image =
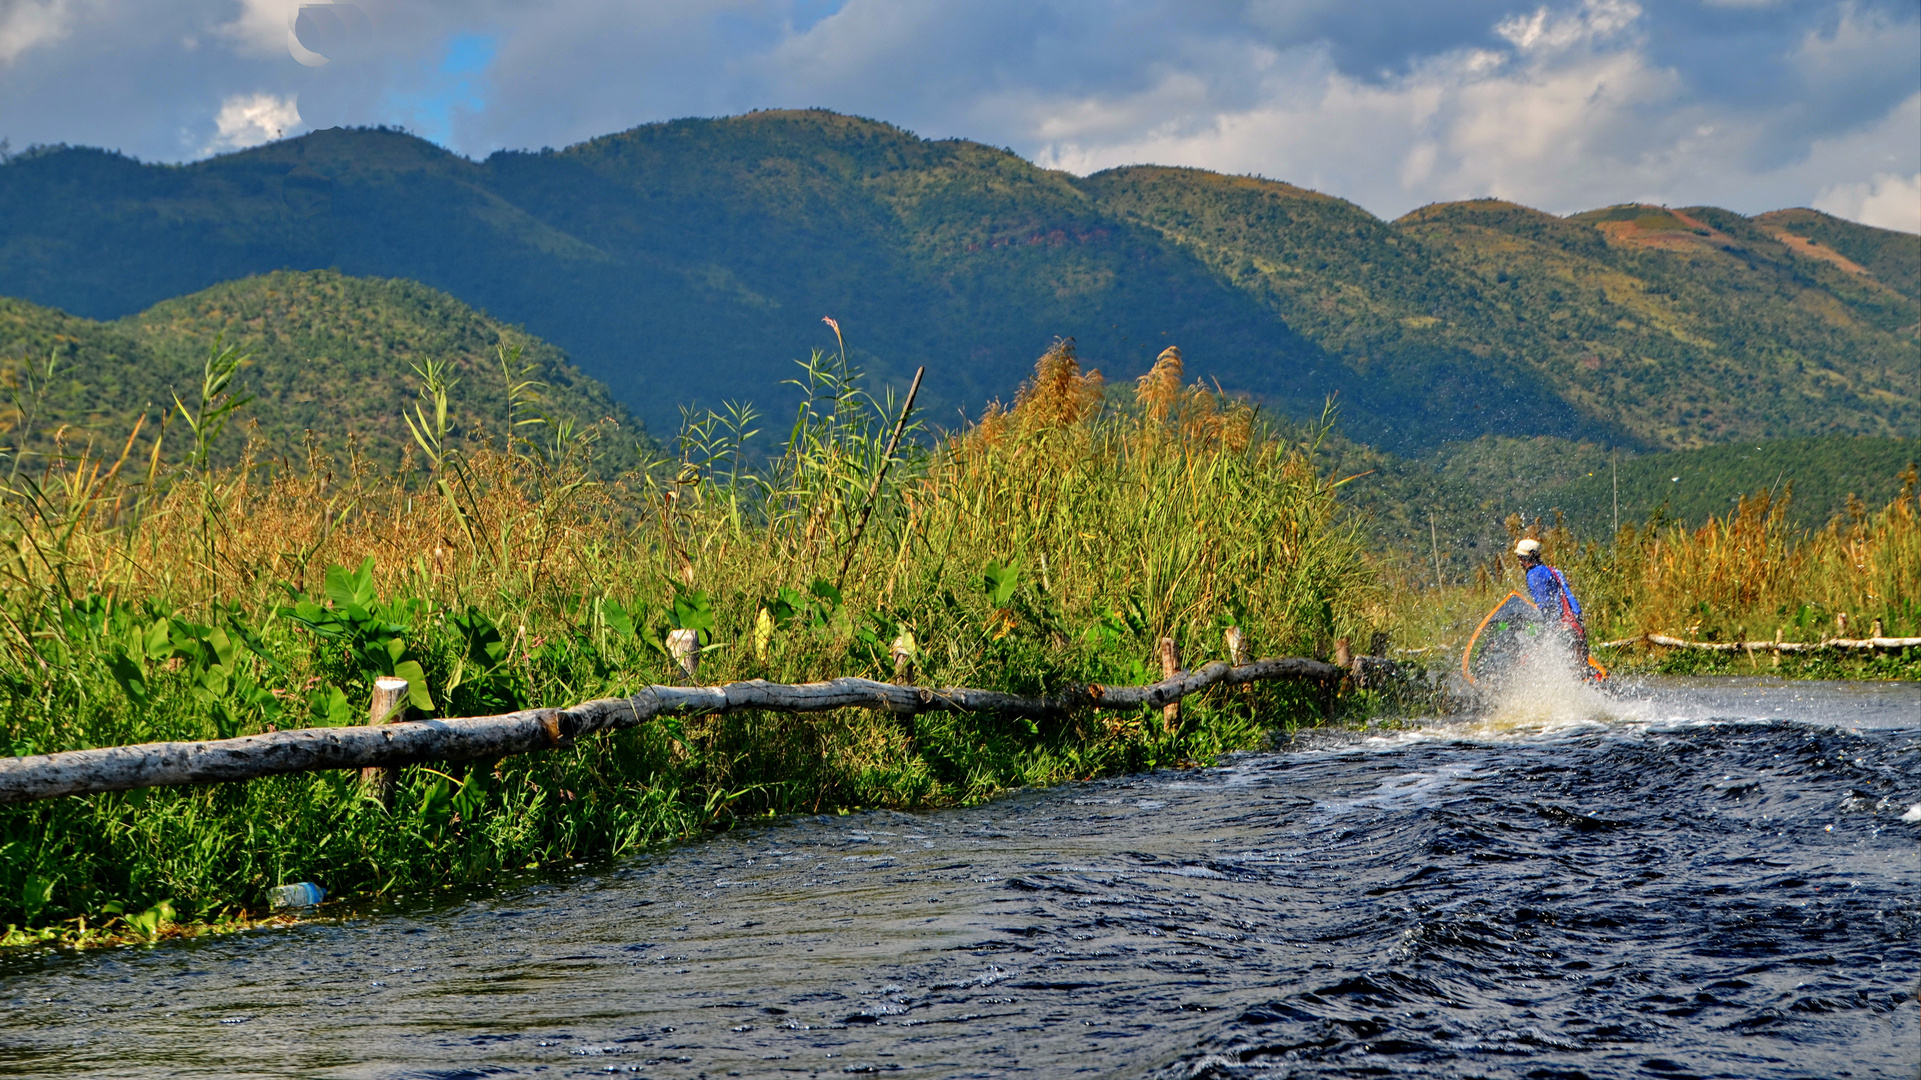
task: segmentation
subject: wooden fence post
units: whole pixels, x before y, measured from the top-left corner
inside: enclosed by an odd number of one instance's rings
[[[1249,658],[1246,638],[1244,633],[1238,625],[1227,627],[1224,637],[1230,664],[1234,666],[1240,666],[1246,664]]]
[[[1163,637],[1159,643],[1159,653],[1164,680],[1173,678],[1181,671],[1181,658],[1177,645],[1172,637]],[[1180,701],[1174,701],[1163,707],[1163,722],[1170,735],[1178,731],[1180,724]]]
[[[911,631],[903,629],[890,644],[890,651],[894,664],[894,683],[898,685],[913,685],[915,661],[917,654],[917,643]]]
[[[405,720],[410,684],[406,679],[390,676],[382,676],[375,679],[370,707],[369,723],[374,725],[399,722]],[[400,770],[396,767],[368,767],[361,770],[361,780],[364,791],[387,808],[391,809],[397,788]]]
[[[676,661],[690,684],[698,684],[699,648],[698,631],[690,629],[674,629],[668,633],[666,641],[670,653]]]
[[[1246,635],[1238,625],[1232,625],[1227,628],[1224,634],[1224,642],[1231,665],[1237,667],[1247,664],[1251,658]],[[1245,701],[1251,702],[1253,687],[1251,683],[1238,686],[1238,692]]]
[[[894,663],[894,681],[896,685],[910,686],[915,684],[915,664],[918,652],[917,643],[911,630],[903,628],[889,646]],[[917,727],[914,713],[906,713],[899,718],[909,755],[917,753]]]
[[[1333,646],[1333,664],[1342,670],[1348,678],[1353,678],[1357,669],[1354,660],[1350,638],[1343,637],[1335,639]],[[1335,704],[1340,686],[1340,680],[1335,680],[1324,688],[1325,714],[1331,720],[1334,715]]]

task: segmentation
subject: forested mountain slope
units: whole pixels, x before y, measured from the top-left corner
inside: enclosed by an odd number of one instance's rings
[[[1629,206],[1561,218],[1495,200],[1433,205],[1386,224],[1343,202],[1282,184],[1185,170],[1138,168],[1099,174],[1085,182],[1105,206],[1151,226],[1199,255],[1316,342],[1396,385],[1436,384],[1428,366],[1450,362],[1489,373],[1489,396],[1507,379],[1542,388],[1583,416],[1611,422],[1643,445],[1684,448],[1733,438],[1832,433],[1912,433],[1921,419],[1921,359],[1913,276],[1902,277],[1902,252],[1921,264],[1921,238],[1876,231],[1804,210],[1775,215],[1773,229],[1727,211]],[[1881,252],[1887,279],[1796,237],[1812,223]],[[1552,433],[1537,422],[1525,434]]]
[[[1438,562],[1455,579],[1509,547],[1506,523],[1511,519],[1550,526],[1558,520],[1583,541],[1606,541],[1616,525],[1637,527],[1654,520],[1699,527],[1711,516],[1729,514],[1741,499],[1767,490],[1777,499],[1792,491],[1788,517],[1796,528],[1814,529],[1855,508],[1880,509],[1902,491],[1908,469],[1921,463],[1921,439],[1860,436],[1828,436],[1735,442],[1677,451],[1631,454],[1594,444],[1544,437],[1525,439],[1487,436],[1421,457],[1401,457],[1338,438],[1323,442],[1324,468],[1340,477],[1355,477],[1342,487],[1346,502],[1366,518],[1370,533],[1386,548]]]
[[[1010,394],[1054,335],[1076,337],[1084,360],[1121,379],[1140,374],[1167,343],[1181,344],[1192,373],[1256,395],[1280,413],[1312,413],[1334,392],[1354,436],[1406,451],[1484,435],[1556,436],[1656,449],[1759,436],[1912,433],[1921,422],[1921,240],[1795,209],[1748,220],[1723,211],[1627,207],[1564,219],[1497,202],[1448,204],[1386,223],[1341,200],[1276,183],[1179,169],[1131,168],[1075,179],[976,143],[922,140],[887,124],[810,110],[650,125],[564,149],[467,160],[399,132],[329,130],[186,166],[149,166],[97,150],[41,149],[0,165],[0,292],[96,318],[117,318],[222,281],[288,267],[420,280],[556,343],[656,428],[672,428],[681,404],[750,397],[768,405],[807,348],[831,343],[820,317],[838,317],[859,362],[897,384],[925,362],[936,420]]]
[[[372,459],[391,465],[411,441],[402,412],[414,403],[421,381],[413,367],[430,359],[446,364],[455,383],[450,394],[454,436],[500,439],[508,421],[506,381],[496,346],[520,347],[521,381],[532,380],[526,411],[572,422],[575,432],[599,426],[597,450],[613,468],[637,461],[636,441],[646,437],[629,412],[550,344],[488,318],[452,297],[413,282],[347,278],[331,271],[281,272],[225,283],[111,322],[99,322],[16,300],[0,299],[0,377],[8,391],[0,406],[0,444],[36,455],[51,451],[57,438],[72,452],[92,439],[98,452],[118,453],[140,415],[148,417],[138,443],[146,449],[179,398],[194,408],[209,347],[219,341],[251,356],[234,381],[236,393],[255,398],[236,415],[218,454],[223,460],[236,460],[249,436],[258,436],[268,456],[298,456],[311,430],[325,450],[340,455],[351,436]],[[168,445],[179,451],[186,435],[177,414],[169,421]],[[552,432],[529,424],[519,433],[550,444]]]

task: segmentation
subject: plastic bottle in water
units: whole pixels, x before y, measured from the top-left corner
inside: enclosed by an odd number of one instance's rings
[[[298,908],[318,905],[324,898],[327,892],[324,888],[311,882],[303,882],[276,887],[270,894],[270,903],[273,908]]]

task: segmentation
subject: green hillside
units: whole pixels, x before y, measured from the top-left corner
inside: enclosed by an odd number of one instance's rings
[[[410,440],[401,412],[414,401],[419,382],[412,366],[429,358],[447,363],[458,381],[451,394],[457,434],[498,438],[505,426],[506,389],[495,345],[520,346],[522,364],[533,364],[540,410],[582,428],[602,424],[599,447],[613,466],[636,461],[635,442],[646,437],[626,410],[551,345],[481,314],[449,296],[415,282],[349,278],[330,271],[280,272],[221,284],[113,322],[98,322],[16,300],[0,299],[0,378],[12,390],[0,413],[5,443],[44,454],[62,434],[70,447],[90,436],[117,452],[140,414],[148,417],[143,446],[172,408],[174,394],[193,405],[208,348],[217,338],[252,355],[235,381],[240,393],[256,397],[239,415],[222,452],[231,461],[252,434],[269,456],[299,455],[310,430],[336,453],[350,435],[374,459],[392,463]],[[50,356],[54,378],[43,377]]]
[[[1916,257],[1914,240],[1907,234],[1866,227],[1804,207],[1763,213],[1751,220],[1767,234],[1805,257],[1830,263],[1856,277],[1872,278],[1909,299],[1921,294],[1921,260]]]
[[[1310,338],[1397,387],[1451,387],[1448,370],[1473,372],[1467,395],[1512,400],[1517,386],[1553,404],[1513,434],[1558,434],[1570,409],[1595,429],[1612,424],[1623,442],[1679,448],[1730,439],[1824,433],[1890,434],[1914,431],[1921,422],[1921,344],[1916,341],[1917,297],[1864,272],[1802,253],[1747,219],[1724,211],[1623,207],[1564,219],[1493,199],[1429,206],[1388,225],[1343,202],[1282,184],[1183,170],[1144,167],[1099,174],[1086,183],[1102,202],[1190,248]],[[1857,226],[1798,210],[1857,237],[1878,233],[1883,262],[1921,261],[1921,239]]]
[[[674,425],[680,404],[752,397],[771,406],[793,360],[829,338],[820,317],[838,318],[861,365],[897,385],[926,363],[929,415],[949,419],[1011,392],[1055,335],[1076,337],[1081,357],[1116,379],[1139,375],[1167,343],[1181,344],[1191,373],[1258,396],[1279,414],[1310,415],[1333,393],[1354,436],[1407,453],[1488,435],[1563,438],[1651,450],[1761,437],[1913,434],[1921,422],[1921,239],[1794,209],[1749,219],[1710,208],[1619,207],[1564,219],[1493,200],[1429,207],[1390,223],[1336,198],[1269,181],[1146,166],[1075,178],[971,142],[924,140],[885,124],[815,110],[653,124],[566,148],[468,161],[400,132],[329,130],[185,166],[150,166],[101,151],[59,148],[18,155],[0,169],[0,293],[107,320],[234,278],[288,267],[420,280],[552,341],[657,429]]]
[[[98,318],[116,317],[230,277],[288,266],[420,279],[561,345],[655,428],[672,428],[681,404],[770,395],[812,346],[833,344],[821,316],[838,318],[862,367],[901,384],[925,361],[931,416],[1010,393],[1056,334],[1078,334],[1084,353],[1111,371],[1142,371],[1169,341],[1244,361],[1248,388],[1304,411],[1341,386],[1339,366],[1158,237],[1102,215],[1066,178],[973,143],[924,141],[888,126],[817,111],[652,125],[555,152],[501,154],[472,163],[398,132],[333,130],[181,167],[149,167],[97,151],[69,150],[18,157],[0,170],[0,291]],[[110,263],[86,255],[102,249],[119,253]]]
[[[1921,439],[1839,436],[1765,440],[1638,455],[1594,444],[1547,437],[1524,439],[1488,436],[1418,457],[1401,457],[1343,439],[1329,440],[1325,464],[1338,477],[1356,477],[1342,487],[1348,503],[1367,520],[1370,533],[1386,548],[1427,564],[1438,558],[1444,575],[1460,581],[1507,546],[1506,520],[1515,515],[1529,523],[1562,524],[1583,540],[1605,541],[1612,533],[1617,511],[1621,526],[1639,526],[1653,518],[1693,526],[1733,509],[1738,499],[1767,489],[1779,495],[1792,486],[1790,518],[1798,528],[1815,529],[1848,512],[1852,499],[1872,510],[1886,505],[1901,490],[1904,470],[1921,462]]]
[[[1591,535],[1604,535],[1611,525],[1617,478],[1621,522],[1637,524],[1655,515],[1692,524],[1732,510],[1737,499],[1767,488],[1779,493],[1792,483],[1791,515],[1798,526],[1813,529],[1846,512],[1851,497],[1871,508],[1883,507],[1900,491],[1902,470],[1921,461],[1921,439],[1827,437],[1740,443],[1591,463],[1589,470],[1543,492],[1535,501],[1561,510],[1571,520],[1580,520]]]

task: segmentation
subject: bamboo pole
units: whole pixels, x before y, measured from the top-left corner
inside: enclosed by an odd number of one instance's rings
[[[383,675],[375,680],[370,706],[369,726],[405,721],[410,684],[406,679]],[[365,767],[361,774],[361,782],[366,793],[386,807],[391,808],[398,784],[399,772],[398,767]]]
[[[0,804],[143,788],[243,780],[288,773],[339,768],[396,767],[423,762],[464,762],[567,747],[583,736],[637,727],[660,715],[708,715],[750,710],[810,712],[862,707],[896,713],[992,713],[1038,718],[1063,716],[1080,709],[1163,708],[1208,687],[1284,679],[1339,680],[1344,670],[1324,662],[1302,658],[1273,658],[1236,666],[1215,662],[1158,683],[1139,686],[1073,685],[1052,696],[1029,697],[969,688],[929,689],[848,677],[810,684],[782,684],[756,680],[706,687],[651,686],[630,697],[595,700],[563,709],[532,709],[489,717],[411,720],[377,725],[291,730],[216,741],[156,743],[0,759]]]

